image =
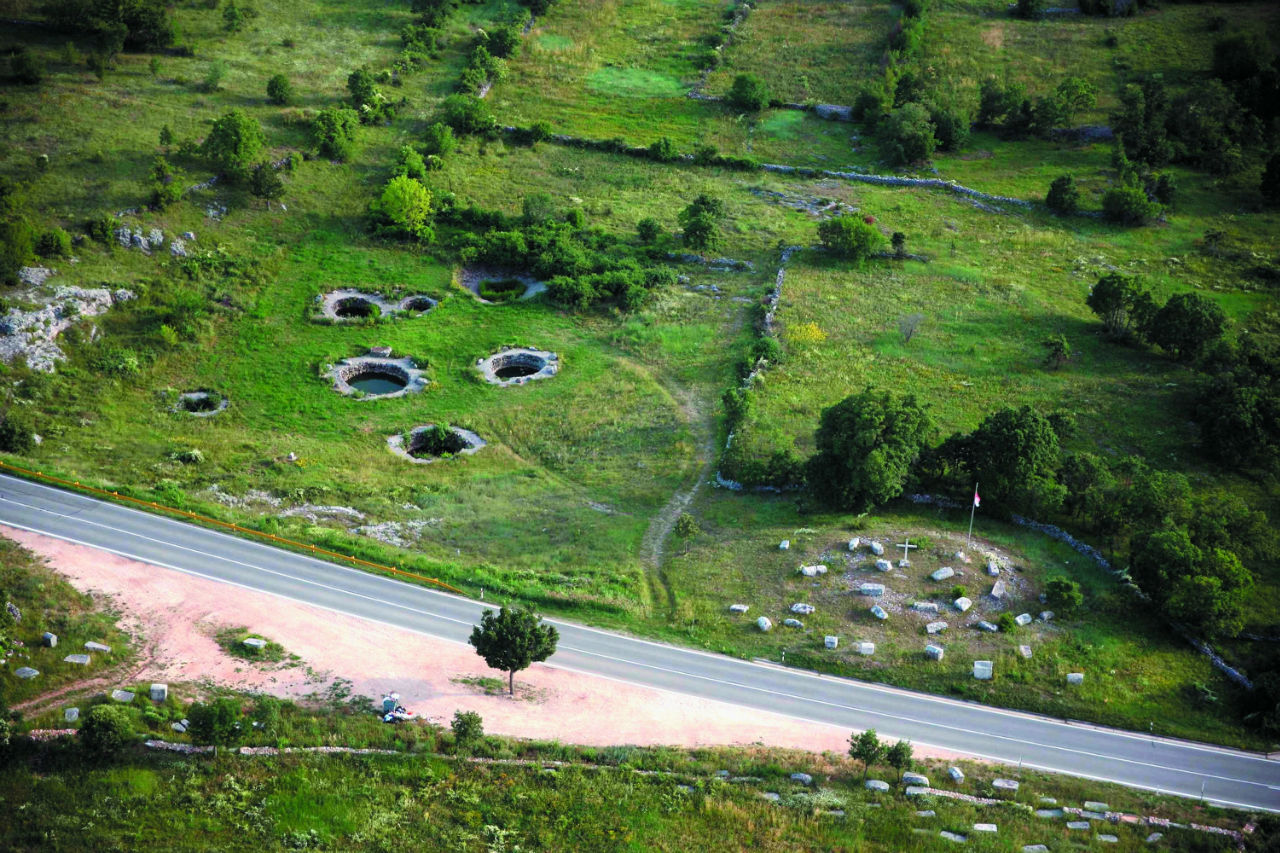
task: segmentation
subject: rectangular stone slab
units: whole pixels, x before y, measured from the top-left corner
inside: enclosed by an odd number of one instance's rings
[[[70,654],[63,658],[64,662],[75,664],[84,665],[90,664],[90,655],[86,654]]]

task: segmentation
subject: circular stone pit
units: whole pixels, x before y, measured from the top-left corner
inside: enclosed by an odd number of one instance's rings
[[[227,397],[214,391],[206,389],[199,389],[180,393],[172,411],[190,416],[204,418],[211,417],[225,410],[229,404]]]
[[[413,359],[408,357],[397,359],[384,354],[386,350],[378,349],[377,353],[348,358],[330,367],[326,374],[332,379],[334,390],[349,396],[359,395],[362,400],[388,399],[422,391],[428,383],[423,370],[417,367]]]
[[[497,304],[503,302],[529,300],[546,291],[547,287],[546,283],[526,274],[511,270],[476,266],[462,268],[458,274],[458,282],[475,296],[476,300],[484,304]],[[497,299],[486,299],[482,291],[492,288],[497,291],[514,291],[518,285],[523,287],[522,291],[517,295],[509,293],[494,293]]]
[[[406,434],[398,434],[387,437],[388,448],[397,455],[416,464],[429,464],[445,458],[436,446],[439,437],[436,424],[426,424],[414,428]],[[443,451],[455,455],[472,455],[485,446],[486,442],[474,432],[459,427],[451,426],[447,428],[446,446],[458,449]]]
[[[477,367],[486,381],[499,386],[522,385],[526,382],[553,377],[559,370],[558,354],[529,348],[507,348],[486,358],[477,360]]]
[[[338,289],[316,297],[319,307],[320,316],[335,322],[356,322],[379,316],[388,316],[400,313],[424,314],[437,306],[437,300],[423,294],[415,294],[396,300],[390,300],[381,294],[353,289]]]

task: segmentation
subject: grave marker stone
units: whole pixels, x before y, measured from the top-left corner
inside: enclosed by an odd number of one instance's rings
[[[838,636],[828,635],[824,637],[824,647],[830,650],[834,650],[838,648]]]
[[[955,575],[954,569],[948,566],[944,566],[930,574],[930,578],[935,581],[942,581],[950,578]]]
[[[966,597],[960,597],[953,602],[953,606],[960,612],[965,612],[972,607],[972,601]]]
[[[933,660],[940,661],[943,659],[945,652],[943,648],[936,645],[931,644],[925,646],[925,652],[928,657]]]
[[[888,620],[888,613],[883,608],[878,605],[874,605],[870,610],[871,614],[876,618],[880,620]]]
[[[993,661],[973,661],[973,678],[980,680],[991,680],[993,676]]]

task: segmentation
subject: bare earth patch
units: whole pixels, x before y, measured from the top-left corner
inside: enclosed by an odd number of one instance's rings
[[[520,674],[517,699],[485,694],[482,680],[502,675],[487,669],[470,647],[128,559],[26,531],[0,526],[0,533],[42,556],[77,589],[107,597],[126,618],[127,626],[147,637],[143,663],[131,681],[204,682],[300,699],[338,678],[350,680],[352,693],[376,697],[395,690],[406,707],[435,722],[447,722],[456,710],[473,710],[483,715],[486,731],[511,736],[558,740],[587,745],[726,745],[753,744],[845,753],[849,733],[846,729],[628,684],[539,664]],[[212,636],[215,628],[237,625],[276,641],[301,658],[305,667],[265,670],[227,655]],[[917,746],[917,754],[948,758],[952,754]]]

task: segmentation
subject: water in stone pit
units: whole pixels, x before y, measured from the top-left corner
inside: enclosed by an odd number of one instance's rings
[[[352,387],[370,395],[382,395],[396,392],[404,389],[407,383],[400,378],[391,374],[370,372],[361,374],[347,383]]]

